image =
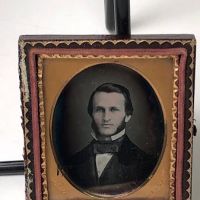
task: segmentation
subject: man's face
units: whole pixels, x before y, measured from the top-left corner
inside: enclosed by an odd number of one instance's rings
[[[119,93],[113,92],[109,93],[103,92],[96,92],[93,98],[93,114],[92,112],[93,121],[96,131],[102,136],[111,136],[119,132],[124,128],[125,128],[125,124],[130,120],[131,116],[132,115],[126,115],[125,110],[125,99],[123,95]]]

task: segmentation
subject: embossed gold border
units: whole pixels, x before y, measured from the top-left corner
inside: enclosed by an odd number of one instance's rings
[[[29,155],[31,151],[28,145],[30,142],[29,138],[28,140],[28,135],[30,134],[30,130],[28,130],[27,125],[29,121],[29,120],[26,114],[29,110],[29,109],[26,104],[30,102],[30,95],[29,86],[27,78],[27,67],[25,60],[28,55],[25,53],[24,49],[27,44],[29,44],[33,49],[37,44],[42,44],[44,47],[49,44],[52,44],[56,46],[63,43],[64,44],[70,45],[71,43],[75,43],[79,45],[83,44],[84,43],[88,43],[91,45],[96,42],[103,44],[110,42],[114,45],[119,43],[120,42],[127,44],[133,42],[137,43],[138,45],[143,42],[148,42],[146,43],[150,44],[154,42],[158,43],[161,45],[166,42],[170,44],[174,44],[178,42],[182,43],[180,44],[185,44],[189,43],[192,48],[192,51],[190,55],[189,55],[192,59],[189,68],[192,69],[194,68],[194,64],[195,54],[194,50],[196,43],[195,39],[191,40],[150,40],[146,39],[148,40],[77,40],[71,41],[73,40],[65,41],[67,40],[59,41],[61,40],[55,41],[42,41],[28,42],[21,40],[19,40],[19,49],[20,53],[19,66],[21,83],[20,88],[21,92],[23,116],[23,122],[24,134],[25,142],[24,153],[26,157],[25,162],[26,187],[26,198],[27,200],[32,199],[30,195],[32,191],[30,184],[33,183],[33,178],[31,178],[33,175],[31,169],[27,168],[28,164],[29,164],[34,161],[28,159],[28,155]],[[187,200],[191,200],[191,175],[192,155],[192,136],[193,124],[192,124],[189,130],[189,134],[191,135],[189,142],[191,146],[191,148],[188,150],[189,156],[190,154],[188,162],[190,166],[188,170],[188,172],[190,176],[187,180],[189,186],[187,190],[189,196]],[[189,98],[189,103],[190,101],[191,105],[189,108],[190,114],[189,122],[193,122],[193,86],[191,83],[191,86],[189,90],[191,94]],[[189,77],[192,83],[193,81],[193,69],[192,72]]]
[[[39,109],[40,127],[40,132],[41,130],[40,136],[41,142],[41,167],[42,171],[41,176],[42,176],[43,198],[44,200],[48,200],[48,189],[47,185],[48,185],[47,181],[46,166],[46,147],[45,149],[46,143],[45,136],[46,132],[45,127],[45,118],[44,103],[43,86],[43,65],[42,60],[39,56],[38,63],[38,83]]]
[[[22,40],[19,41],[19,45],[28,44],[32,46],[33,47],[37,45],[38,44],[42,44],[43,46],[47,46],[48,44],[52,44],[56,46],[63,44],[69,45],[73,43],[75,43],[79,45],[81,45],[85,43],[87,43],[91,45],[97,42],[103,45],[107,43],[111,43],[114,45],[118,44],[119,43],[128,44],[134,42],[137,44],[139,44],[145,42],[149,44],[149,45],[155,42],[156,43],[160,44],[160,45],[166,42],[166,43],[170,43],[172,45],[178,42],[184,45],[188,43],[192,45],[190,46],[194,46],[196,44],[195,40],[174,40],[175,39],[169,40],[165,40],[159,39],[161,40],[147,39],[136,39],[120,40],[106,40],[102,39],[94,40],[96,39],[82,40],[76,39],[74,40],[58,40],[50,41],[52,40],[47,41],[39,40],[35,41],[25,42]]]
[[[39,96],[40,116],[41,138],[42,160],[41,168],[43,169],[42,176],[44,180],[42,184],[43,188],[43,196],[44,200],[48,200],[48,189],[47,184],[46,169],[45,144],[45,127],[44,129],[45,122],[44,103],[43,88],[44,86],[42,81],[43,67],[43,59],[68,58],[78,59],[85,58],[83,59],[100,58],[140,58],[145,59],[152,58],[156,59],[161,58],[173,58],[175,64],[174,67],[174,71],[173,92],[173,106],[172,110],[173,120],[172,125],[173,123],[173,133],[170,140],[171,140],[171,144],[170,159],[171,160],[170,167],[170,200],[174,200],[175,198],[175,174],[176,152],[177,134],[178,130],[176,125],[177,123],[177,113],[178,109],[177,106],[178,98],[177,94],[178,90],[178,84],[177,86],[178,76],[177,74],[178,70],[178,62],[177,57],[173,55],[167,56],[151,56],[147,55],[139,56],[136,55],[132,56],[107,56],[101,55],[97,56],[89,55],[87,57],[79,55],[75,56],[66,55],[52,54],[54,55],[40,54],[38,60],[38,82]],[[142,186],[138,188],[138,189],[142,187]]]
[[[175,200],[175,184],[176,174],[175,176],[176,168],[176,161],[177,145],[176,147],[177,142],[178,126],[177,128],[178,118],[177,119],[178,111],[178,105],[177,107],[178,101],[178,78],[179,80],[178,73],[178,67],[179,67],[177,63],[178,62],[176,59],[175,64],[174,71],[173,88],[173,99],[172,116],[173,120],[172,123],[172,128],[171,145],[171,152],[170,160],[171,158],[170,165],[170,200]]]

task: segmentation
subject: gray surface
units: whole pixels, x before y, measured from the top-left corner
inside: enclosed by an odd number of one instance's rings
[[[25,177],[22,175],[19,175],[15,176],[0,176],[0,199],[3,200],[21,200],[25,199]]]
[[[0,160],[11,160],[22,159],[23,149],[23,136],[21,128],[20,111],[20,101],[18,85],[18,60],[17,43],[19,35],[24,34],[107,34],[104,24],[104,12],[103,1],[85,0],[64,0],[53,0],[49,1],[45,0],[41,1],[37,0],[33,1],[29,1],[23,0],[19,1],[5,0],[0,0],[0,25],[1,29],[0,36],[0,57],[1,61],[0,86],[0,95],[1,93],[0,103]],[[180,0],[170,0],[166,1],[156,0],[152,1],[146,0],[135,1],[131,0],[132,34],[193,33],[196,35],[197,41],[200,41],[200,11],[199,13],[200,4],[199,0],[184,1]],[[199,156],[200,148],[200,136],[194,137],[193,176],[193,200],[199,200],[200,192],[199,188],[200,184],[200,172],[199,174],[200,162]],[[195,120],[198,130],[200,130],[200,92],[199,88],[200,82],[200,71],[199,67],[200,57],[200,49],[198,45],[197,50],[197,60],[195,106]],[[0,196],[2,200],[23,199],[24,187],[18,188],[18,185],[23,183],[16,179],[15,189],[16,193],[12,192],[8,186],[0,187],[1,191]],[[0,177],[0,182],[6,183],[4,177]],[[16,194],[23,194],[17,198]]]

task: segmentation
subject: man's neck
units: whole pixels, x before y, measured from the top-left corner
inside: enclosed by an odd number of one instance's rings
[[[100,136],[93,131],[92,132],[91,134],[94,139],[100,141],[113,141],[118,139],[122,137],[125,133],[125,129],[121,130],[123,131],[118,132],[118,133],[111,136]]]

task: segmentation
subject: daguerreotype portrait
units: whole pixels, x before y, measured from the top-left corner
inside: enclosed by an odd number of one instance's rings
[[[163,145],[164,139],[164,120],[161,106],[155,93],[147,81],[134,71],[122,65],[109,63],[105,63],[89,67],[75,76],[64,88],[59,98],[55,108],[52,137],[61,171],[74,185],[93,193],[118,194],[136,189],[150,178],[159,159]]]
[[[26,200],[68,200],[114,199],[153,200],[190,200],[192,130],[193,126],[192,120],[195,43],[193,35],[169,35],[157,37],[153,36],[133,36],[126,40],[120,40],[110,36],[101,37],[81,36],[66,37],[22,36],[19,41],[20,71],[23,122],[25,145],[24,151],[26,183]]]

